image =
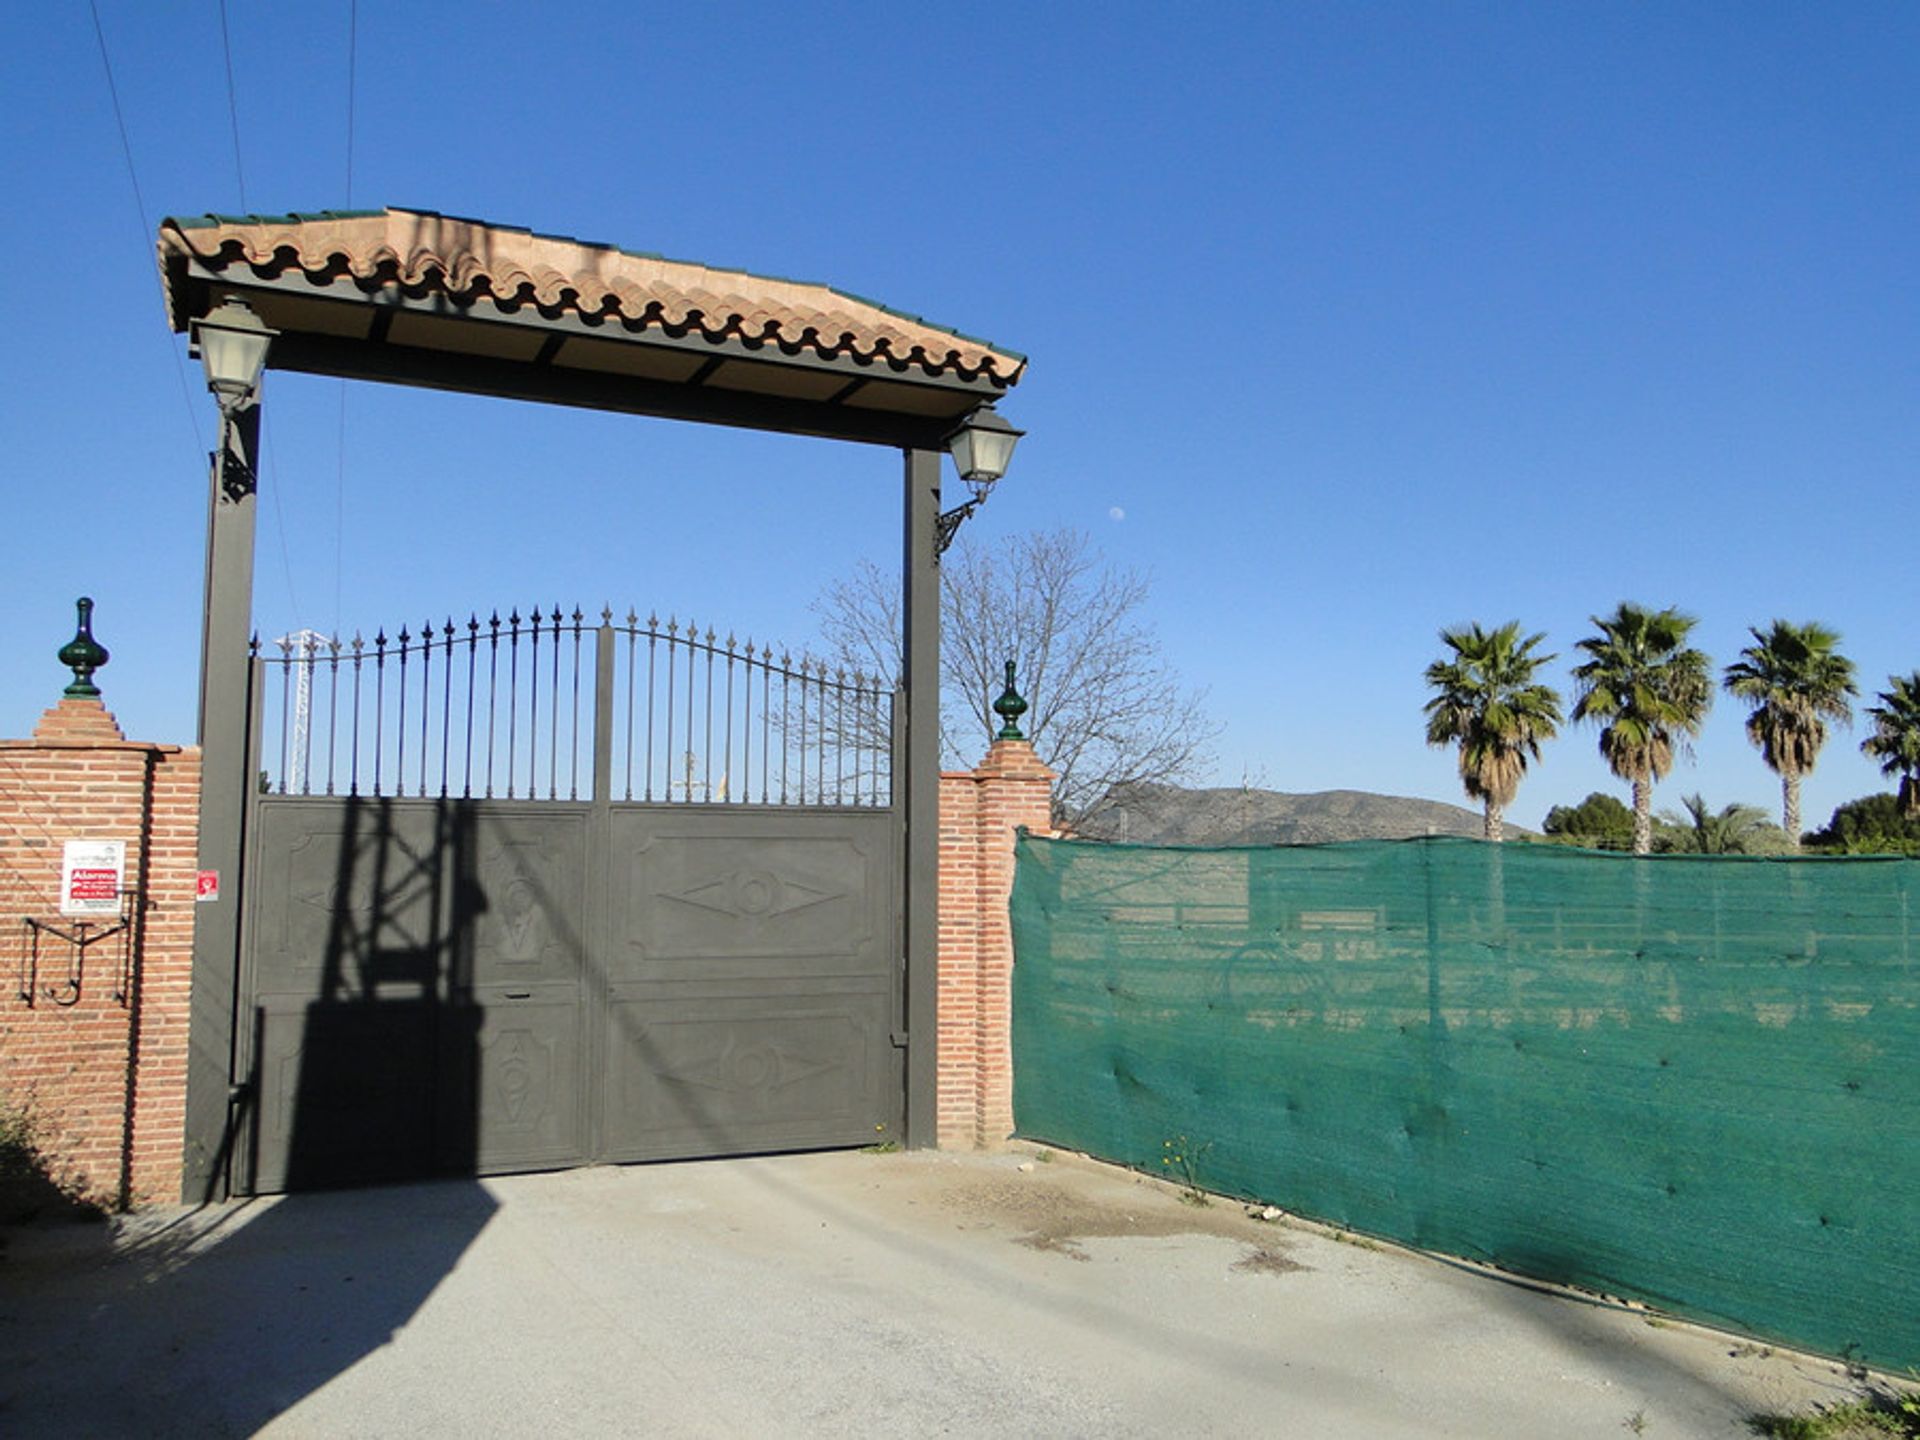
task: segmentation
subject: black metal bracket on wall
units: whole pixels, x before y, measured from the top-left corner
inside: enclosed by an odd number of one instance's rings
[[[943,512],[936,517],[935,562],[949,549],[962,525],[984,501],[985,495],[978,495],[951,509]]]
[[[82,996],[87,948],[113,936],[120,936],[116,982],[110,997],[123,1007],[129,1005],[137,913],[134,890],[121,890],[121,915],[114,922],[96,927],[97,922],[77,920],[70,931],[59,924],[31,916],[22,916],[23,942],[17,989],[18,998],[32,1009],[43,999],[63,1008],[76,1004]],[[61,984],[40,984],[42,937],[48,934],[66,943],[67,951],[66,976]]]

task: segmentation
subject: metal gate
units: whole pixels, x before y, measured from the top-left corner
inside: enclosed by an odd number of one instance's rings
[[[904,1121],[902,899],[903,837],[893,793],[896,696],[892,686],[674,621],[536,611],[344,642],[304,632],[254,652],[254,756],[235,1068],[244,1121],[235,1128],[234,1188],[252,1193],[396,1178],[865,1144],[898,1135]]]

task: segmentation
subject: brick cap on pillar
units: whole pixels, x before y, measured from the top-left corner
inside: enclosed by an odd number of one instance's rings
[[[44,712],[34,730],[33,737],[35,741],[83,741],[124,742],[125,737],[113,716],[98,698],[67,697],[60,700],[57,705]]]
[[[972,773],[976,776],[1008,779],[1039,780],[1050,784],[1056,776],[1038,757],[1031,742],[1024,739],[995,739],[986,757]]]
[[[198,756],[197,748],[177,744],[127,740],[113,716],[98,699],[70,697],[43,713],[30,739],[0,739],[0,752],[80,750],[111,750],[144,752],[159,755]]]

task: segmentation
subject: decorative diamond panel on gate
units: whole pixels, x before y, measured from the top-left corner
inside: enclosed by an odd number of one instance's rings
[[[780,956],[785,960],[863,955],[871,946],[878,863],[849,836],[816,837],[754,825],[733,825],[697,834],[681,827],[654,833],[632,847],[622,909],[621,939],[645,961],[660,963]],[[616,815],[616,835],[634,833],[628,816]],[[800,822],[817,828],[835,822]]]
[[[633,1160],[692,1154],[722,1154],[868,1143],[883,1124],[895,1134],[898,1120],[885,1095],[890,1057],[885,996],[867,993],[794,999],[762,995],[668,998],[650,993],[615,1002],[609,1013],[607,1158]]]

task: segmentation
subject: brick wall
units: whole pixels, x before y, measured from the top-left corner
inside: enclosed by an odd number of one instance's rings
[[[66,698],[43,716],[30,740],[0,741],[0,1103],[29,1104],[41,1123],[43,1143],[72,1183],[99,1202],[119,1206],[178,1199],[180,1193],[200,768],[198,750],[128,741],[99,700]],[[35,969],[25,915],[73,929],[58,913],[63,842],[70,839],[126,841],[126,885],[136,890],[136,931],[123,995],[120,937],[102,939],[85,950],[77,999],[64,1006],[48,990],[67,996],[70,949],[58,936],[42,934]]]
[[[1050,822],[1051,774],[1026,741],[998,740],[980,766],[971,772],[947,772],[941,776],[939,806],[940,850],[939,873],[937,1135],[941,1147],[979,1147],[1000,1144],[1012,1131],[1012,1077],[1010,1051],[1010,982],[1013,959],[1008,903],[1013,879],[1015,833],[1020,827],[1045,832]]]

